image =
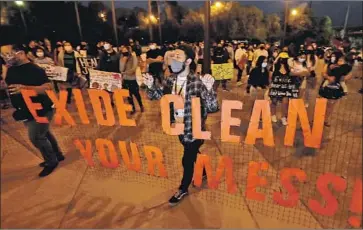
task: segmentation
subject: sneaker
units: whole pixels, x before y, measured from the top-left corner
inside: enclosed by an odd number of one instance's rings
[[[57,155],[58,162],[64,161],[65,159],[64,155],[59,155],[58,157]],[[45,167],[46,166],[46,162],[43,162],[38,165],[41,167]]]
[[[39,177],[45,177],[49,175],[53,172],[56,167],[57,169],[58,164],[58,162],[56,165],[52,166],[48,166],[46,165],[43,170],[39,173]]]
[[[238,83],[237,81],[237,86],[239,86],[243,85],[243,84],[240,80]]]
[[[272,122],[276,123],[277,122],[277,118],[276,115],[273,115],[271,118]]]
[[[174,206],[181,202],[182,199],[187,195],[188,195],[188,192],[185,192],[181,190],[180,190],[174,194],[169,200],[169,204],[170,206]]]
[[[288,125],[287,120],[287,119],[288,118],[284,117],[280,119],[282,120],[281,121],[284,126],[287,126]]]

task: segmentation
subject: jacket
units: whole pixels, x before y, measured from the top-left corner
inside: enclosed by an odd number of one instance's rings
[[[74,55],[76,59],[76,72],[77,74],[81,74],[81,69],[79,65],[78,58],[82,57],[81,56],[77,51],[74,51]],[[60,66],[64,67],[64,51],[60,51],[58,55],[58,63],[56,63]]]

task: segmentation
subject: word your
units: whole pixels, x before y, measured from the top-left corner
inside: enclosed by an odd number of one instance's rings
[[[285,135],[284,142],[285,146],[293,146],[294,142],[298,117],[299,117],[304,138],[304,146],[312,148],[320,148],[322,138],[327,100],[322,98],[317,98],[315,107],[313,127],[311,129],[308,117],[307,112],[302,99],[290,99],[288,114],[288,124]],[[256,100],[254,104],[253,110],[245,140],[245,143],[253,145],[258,138],[262,138],[265,146],[274,147],[274,139],[271,118],[270,105],[268,100]],[[88,93],[98,125],[111,126],[117,125],[109,93],[102,90],[88,89]],[[221,140],[224,142],[233,142],[237,143],[241,141],[241,137],[229,134],[232,126],[240,126],[241,120],[231,116],[232,110],[241,110],[243,105],[242,101],[230,100],[223,100],[221,112]],[[162,116],[162,127],[164,132],[169,135],[179,135],[183,133],[184,128],[184,124],[180,123],[171,125],[170,120],[170,103],[174,103],[175,110],[184,109],[184,102],[181,96],[177,95],[164,95],[160,101]],[[56,124],[61,125],[63,119],[70,125],[76,125],[74,120],[66,108],[68,91],[59,91],[59,98],[52,90],[45,91],[57,108],[54,120]],[[129,96],[129,91],[125,89],[115,89],[113,96],[119,118],[119,125],[126,126],[136,126],[135,120],[127,118],[127,112],[132,110],[131,105],[125,103],[124,99]],[[211,132],[201,130],[201,123],[200,98],[192,98],[192,129],[194,138],[207,140],[211,139]],[[22,94],[28,108],[37,122],[42,123],[48,123],[47,118],[37,116],[36,110],[42,109],[41,104],[32,102],[31,97],[36,96],[36,92],[32,90],[22,90]],[[73,92],[76,105],[82,125],[90,123],[81,91],[74,88]],[[259,128],[260,118],[262,121],[262,128]],[[103,105],[105,109],[105,116],[102,110]]]
[[[233,164],[231,157],[227,156],[220,156],[215,170],[213,170],[211,157],[205,154],[198,154],[194,172],[194,184],[199,187],[201,186],[203,169],[206,170],[207,176],[208,188],[217,189],[221,181],[224,173],[228,193],[235,194],[238,192],[237,185],[234,177]],[[334,216],[338,210],[339,203],[331,191],[340,192],[344,192],[347,188],[347,181],[341,177],[330,173],[326,173],[319,176],[316,182],[316,187],[324,201],[322,202],[312,198],[308,200],[308,207],[316,213],[326,216]],[[298,205],[300,197],[299,191],[296,187],[296,181],[303,183],[307,182],[307,176],[306,172],[299,168],[284,168],[279,171],[281,185],[285,191],[273,191],[272,198],[275,203],[284,207],[292,208]],[[257,192],[257,187],[266,187],[268,184],[267,178],[263,176],[263,172],[268,170],[269,166],[268,162],[258,162],[250,161],[248,167],[245,195],[247,199],[264,202],[267,195],[261,192]],[[115,146],[110,140],[104,139],[96,139],[95,143],[99,156],[100,161],[103,166],[109,168],[117,168],[120,164]],[[144,146],[143,151],[147,160],[147,168],[148,174],[155,176],[155,168],[158,167],[159,177],[167,177],[167,172],[163,160],[163,154],[159,148],[152,146]],[[119,141],[118,144],[122,159],[128,170],[139,172],[141,169],[141,162],[140,153],[136,144],[130,142],[131,158],[125,141]],[[360,227],[360,220],[358,216],[362,213],[362,179],[357,179],[354,186],[350,208],[350,211],[359,215],[350,217],[348,221],[353,227]],[[95,165],[92,156],[93,151],[91,140],[81,141],[77,139],[74,143],[76,147],[85,158],[89,166],[93,167]],[[107,147],[109,156],[105,153]]]

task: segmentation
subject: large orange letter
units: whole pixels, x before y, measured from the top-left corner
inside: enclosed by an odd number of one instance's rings
[[[103,90],[92,89],[88,89],[88,91],[91,102],[97,121],[99,125],[111,126],[115,125],[115,119],[112,107],[110,98],[109,93]],[[106,118],[104,118],[103,114],[101,101],[100,99],[101,97],[103,101],[105,106],[106,112]]]
[[[299,198],[299,193],[295,187],[291,184],[291,177],[295,176],[298,180],[300,182],[304,182],[306,179],[306,174],[303,170],[296,168],[283,168],[280,172],[280,178],[282,186],[286,189],[289,195],[287,199],[282,198],[284,197],[282,192],[274,192],[273,195],[273,200],[280,205],[286,207],[293,207],[297,205]]]
[[[75,141],[74,139],[74,143],[76,147],[80,152],[83,157],[84,157],[87,162],[89,166],[93,167],[94,166],[94,162],[92,158],[92,147],[90,139],[85,141],[85,146],[83,146],[80,140],[76,139]]]
[[[346,188],[347,187],[346,180],[345,180],[341,177],[335,175],[331,173],[327,173],[320,176],[319,177],[316,184],[317,188],[317,189],[323,197],[326,202],[325,203],[325,207],[319,203],[319,201],[313,199],[309,199],[308,203],[310,209],[319,214],[327,216],[332,216],[337,212],[338,208],[338,204],[337,200],[329,190],[328,186],[330,183],[332,184],[334,189],[339,192],[343,192]]]
[[[125,104],[124,99],[125,98],[129,97],[129,91],[125,89],[118,89],[114,91],[114,99],[116,102],[117,110],[119,117],[120,125],[125,126],[136,126],[136,124],[135,120],[127,118],[127,113],[128,111],[132,111],[132,106],[129,104]]]
[[[256,100],[254,104],[254,106],[247,134],[245,141],[246,144],[249,144],[254,145],[257,138],[263,138],[264,145],[272,147],[274,146],[274,139],[271,120],[271,115],[269,102],[266,100]],[[261,113],[262,113],[263,122],[262,129],[258,129]]]
[[[195,97],[193,98],[192,99],[192,126],[193,138],[198,139],[210,140],[211,138],[211,132],[207,131],[201,131],[201,126],[202,128],[201,121],[201,113],[200,109],[201,107],[200,102],[200,98]]]
[[[116,151],[115,152],[115,148],[113,144],[110,140],[104,139],[98,138],[100,139],[96,139],[96,147],[98,151],[100,159],[101,164],[105,167],[110,168],[117,168],[119,164]],[[108,148],[110,157],[110,162],[107,158],[107,155],[105,149],[105,145]]]
[[[81,90],[79,89],[72,89],[73,94],[75,99],[75,101],[82,124],[90,124],[90,122],[86,111],[85,104],[83,99]]]
[[[362,222],[362,191],[363,193],[362,186],[362,181],[361,179],[357,179],[354,186],[353,192],[351,198],[352,196],[350,207],[349,209],[353,214],[354,212],[353,216],[349,217],[348,221],[350,225],[357,228],[360,227],[360,226]]]
[[[169,135],[179,135],[183,133],[184,128],[184,124],[175,124],[175,126],[173,129],[170,125],[170,103],[173,102],[174,104],[174,108],[175,110],[184,108],[184,105],[182,97],[178,95],[172,95],[168,94],[163,96],[160,101],[162,117],[162,127],[165,133]]]
[[[139,153],[136,144],[131,142],[130,144],[131,146],[131,151],[133,162],[132,164],[130,161],[130,159],[129,154],[126,145],[127,144],[123,141],[119,141],[119,147],[121,152],[122,158],[128,170],[132,170],[137,172],[141,170],[141,161]]]
[[[72,126],[76,125],[75,124],[75,122],[72,117],[69,113],[66,108],[67,104],[67,98],[68,92],[64,90],[61,90],[59,93],[59,100],[57,97],[54,91],[52,90],[46,90],[46,92],[48,96],[52,101],[54,104],[55,109],[56,107],[56,112],[54,118],[55,122],[57,125],[61,125],[62,123],[62,119],[64,116],[65,121]]]
[[[231,117],[232,109],[237,109],[241,110],[243,105],[243,103],[239,101],[237,101],[223,100],[222,105],[221,129],[221,140],[224,142],[238,142],[240,141],[240,137],[235,135],[230,135],[230,127],[233,126],[239,126],[241,122],[241,120],[237,118],[233,118]]]
[[[304,139],[304,145],[307,147],[316,148],[320,148],[322,137],[326,108],[327,100],[323,98],[317,98],[315,107],[313,127],[312,132],[311,130],[306,110],[303,99],[290,99],[289,105],[288,118],[288,125],[286,129],[285,140],[285,146],[293,146],[294,141],[295,137],[297,118],[299,115],[301,126],[303,131]]]
[[[155,175],[155,170],[154,165],[158,165],[159,171],[159,175],[162,177],[167,177],[167,173],[165,167],[163,163],[163,155],[160,149],[156,147],[152,146],[144,146],[144,150],[148,163],[148,173],[151,175]],[[156,154],[155,155],[155,157],[152,156],[152,153]]]
[[[256,187],[259,186],[264,186],[268,183],[265,177],[262,177],[258,176],[259,169],[260,170],[265,170],[265,172],[268,168],[268,163],[266,162],[258,162],[250,161],[249,164],[247,180],[246,197],[246,198],[260,201],[264,201],[265,199],[265,195],[261,193],[256,192]]]
[[[216,171],[216,175],[214,178],[210,158],[208,155],[202,154],[198,154],[197,161],[195,165],[194,176],[194,184],[197,186],[201,186],[202,180],[203,169],[205,168],[207,174],[208,186],[209,188],[216,189],[220,182],[224,171],[225,173],[227,188],[228,192],[233,194],[237,192],[237,187],[234,179],[233,172],[233,166],[232,159],[227,156],[220,156],[218,166]]]
[[[48,119],[45,117],[40,117],[38,116],[36,111],[39,110],[43,109],[42,105],[39,103],[33,103],[31,99],[31,97],[37,96],[37,94],[35,90],[21,90],[21,93],[25,102],[27,106],[27,107],[34,118],[38,123],[49,123]]]

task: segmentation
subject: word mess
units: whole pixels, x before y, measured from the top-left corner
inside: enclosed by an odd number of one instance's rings
[[[288,117],[288,125],[286,129],[284,141],[285,146],[293,146],[294,142],[298,117],[300,121],[303,134],[305,147],[316,148],[320,148],[322,138],[327,100],[319,98],[316,101],[313,125],[311,129],[305,105],[302,99],[291,99],[289,104]],[[247,133],[244,143],[254,145],[257,139],[262,139],[265,146],[273,147],[275,145],[271,119],[270,105],[268,100],[256,100],[254,106]],[[98,125],[111,126],[117,125],[109,93],[103,90],[88,89],[88,93]],[[221,128],[221,140],[224,142],[230,142],[237,143],[241,141],[241,137],[229,134],[232,126],[240,126],[242,120],[231,116],[232,110],[241,110],[243,105],[242,101],[226,100],[222,101]],[[184,109],[184,103],[182,97],[178,95],[164,95],[160,101],[162,116],[162,127],[164,132],[169,135],[178,135],[183,134],[184,126],[183,122],[171,125],[170,118],[170,103],[174,103],[175,110]],[[56,111],[54,119],[56,124],[61,125],[63,119],[70,125],[76,125],[75,121],[67,110],[67,91],[59,91],[59,98],[52,90],[45,91],[55,105]],[[129,96],[129,91],[125,89],[118,89],[114,91],[113,96],[119,118],[119,125],[124,126],[136,126],[136,121],[127,117],[127,112],[133,111],[131,105],[127,104],[124,99]],[[201,123],[200,98],[192,98],[192,129],[194,138],[207,140],[211,139],[211,131],[201,131]],[[47,117],[39,117],[36,112],[42,108],[41,104],[32,102],[31,97],[36,96],[36,92],[31,90],[22,90],[22,94],[29,110],[37,122],[42,123],[48,123]],[[89,119],[82,94],[80,90],[76,89],[73,91],[75,102],[82,124],[90,124]],[[262,128],[258,128],[262,119]],[[105,115],[103,111],[102,105],[104,105]]]
[[[284,191],[273,191],[270,196],[261,192],[257,191],[259,187],[266,187],[269,183],[264,175],[270,166],[267,162],[261,162],[249,161],[246,177],[246,184],[244,196],[248,199],[264,202],[268,199],[272,199],[275,204],[288,208],[293,208],[299,205],[300,199],[300,194],[297,187],[299,183],[306,183],[308,178],[306,172],[299,168],[284,168],[279,171],[280,184]],[[198,154],[194,172],[194,183],[197,187],[201,187],[203,170],[206,169],[208,188],[213,189],[217,189],[222,180],[223,173],[228,193],[233,194],[239,193],[234,175],[234,169],[231,157],[224,155],[220,156],[217,165],[213,171],[211,156],[204,154]],[[308,199],[308,208],[318,214],[326,216],[334,216],[340,207],[337,199],[333,194],[345,192],[348,186],[347,181],[340,176],[335,175],[331,173],[324,173],[317,178],[316,184],[316,188],[323,200],[312,198]],[[101,165],[107,168],[115,168],[119,167],[120,163],[116,149],[112,141],[105,139],[96,139],[95,143]],[[147,160],[147,171],[149,175],[156,176],[155,170],[158,166],[159,176],[166,178],[168,174],[165,167],[163,154],[159,148],[152,146],[144,146],[143,151]],[[131,157],[125,141],[118,141],[118,144],[122,159],[127,169],[137,172],[141,171],[141,164],[140,151],[135,143],[130,142]],[[362,213],[362,179],[355,179],[350,211],[357,213]],[[82,141],[77,139],[73,142],[90,167],[95,167],[92,154],[93,150],[91,140]],[[348,223],[354,227],[360,227],[360,218],[357,216],[353,216],[348,219]],[[109,156],[106,153],[108,148]]]

